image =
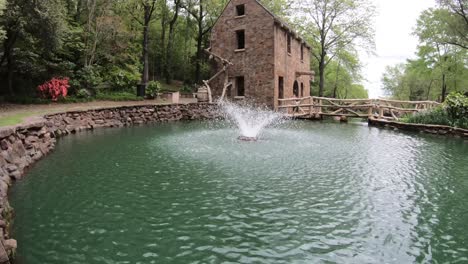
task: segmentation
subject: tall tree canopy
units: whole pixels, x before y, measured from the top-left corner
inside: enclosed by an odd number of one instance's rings
[[[208,47],[211,28],[229,0],[43,0],[39,1],[23,0],[0,0],[0,5],[5,4],[4,12],[0,20],[0,95],[34,95],[36,86],[54,77],[69,77],[71,86],[70,94],[82,94],[83,89],[92,94],[120,91],[135,93],[138,83],[142,88],[151,80],[162,80],[169,83],[173,80],[184,82],[187,88],[210,76],[210,65],[203,50]],[[359,43],[371,45],[372,32],[368,24],[364,25],[362,17],[372,10],[365,0],[331,0],[309,1],[287,0],[265,0],[261,2],[277,15],[282,17],[302,34],[313,47],[316,60],[312,60],[312,68],[321,70],[320,94],[339,97],[351,97],[366,93],[361,84],[360,65],[355,47]],[[316,12],[322,12],[328,18],[322,21]]]
[[[375,12],[374,7],[368,0],[308,0],[296,3],[295,8],[300,11],[301,19],[305,26],[302,30],[312,41],[313,50],[312,52],[313,58],[318,62],[319,85],[319,96],[323,96],[324,92],[326,78],[325,74],[326,68],[332,60],[336,58],[341,51],[346,50],[353,50],[356,45],[367,50],[372,50],[374,43],[374,31],[372,21]]]
[[[466,35],[462,36],[457,33],[467,25],[461,14],[464,12],[462,7],[459,11],[454,11],[457,7],[456,3],[463,5],[463,1],[445,1],[441,1],[441,6],[437,8],[431,8],[422,12],[417,21],[414,33],[419,38],[419,43],[417,48],[416,59],[408,60],[407,63],[388,67],[387,68],[382,78],[383,87],[387,94],[398,99],[413,100],[435,100],[444,101],[447,94],[453,91],[468,92],[468,67],[466,63],[468,59],[468,55],[466,47]]]

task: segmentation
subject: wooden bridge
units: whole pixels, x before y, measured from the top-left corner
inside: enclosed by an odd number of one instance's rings
[[[392,120],[397,120],[405,114],[410,113],[415,113],[429,109],[440,104],[433,101],[405,101],[381,99],[339,99],[322,97],[308,96],[310,97],[278,99],[278,103],[277,110],[286,114],[291,117],[312,118],[320,118],[324,116],[337,116],[343,119],[350,117],[383,119]]]

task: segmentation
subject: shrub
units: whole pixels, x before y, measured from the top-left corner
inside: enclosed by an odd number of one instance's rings
[[[415,114],[403,119],[403,121],[410,123],[428,124],[432,124],[443,125],[451,126],[451,124],[449,116],[447,112],[442,105],[438,107],[431,110],[418,113]]]
[[[463,128],[468,130],[468,97],[463,95],[459,93],[451,93],[447,98],[443,105],[437,107],[428,111],[422,112],[402,119],[402,121],[410,123],[431,124],[444,125]]]
[[[69,87],[70,87],[68,78],[55,78],[55,77],[41,85],[40,84],[37,88],[42,98],[51,99],[53,100],[51,101],[56,101],[61,97],[65,98],[67,95]]]
[[[103,81],[102,76],[101,78],[100,68],[95,66],[88,66],[81,69],[75,74],[76,78],[73,79],[71,83],[73,88],[77,90],[84,88],[88,89],[88,91],[93,91],[98,88],[97,87],[101,85]]]
[[[445,103],[446,108],[449,115],[452,120],[462,119],[460,118],[468,117],[468,97],[460,93],[452,93],[447,96]]]
[[[184,84],[181,89],[180,92],[185,93],[192,93],[194,91],[194,87],[193,86],[188,84]]]
[[[146,94],[151,98],[157,97],[156,96],[156,94],[160,92],[162,88],[161,84],[157,81],[149,81],[146,88]]]
[[[79,98],[87,99],[91,97],[91,93],[86,89],[79,89],[76,93],[76,97]]]
[[[136,87],[140,80],[140,74],[132,69],[121,68],[114,66],[108,71],[106,80],[114,91],[132,91]]]

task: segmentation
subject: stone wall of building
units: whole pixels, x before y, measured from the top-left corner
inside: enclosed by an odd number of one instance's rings
[[[186,105],[157,105],[122,107],[93,110],[61,113],[46,116],[22,125],[12,127],[0,128],[0,263],[9,263],[9,258],[14,252],[16,248],[16,241],[10,237],[9,230],[13,211],[8,202],[8,189],[15,181],[22,178],[25,172],[31,165],[54,149],[57,138],[72,133],[104,127],[119,127],[149,123],[185,120],[200,120],[221,118],[216,105],[210,104],[188,104]]]
[[[275,85],[274,89],[275,99],[275,108],[278,104],[279,86],[279,78],[283,76],[283,98],[290,98],[294,97],[293,90],[294,81],[298,81],[299,93],[298,97],[310,96],[310,85],[311,77],[307,75],[296,76],[296,71],[305,72],[310,71],[310,55],[311,53],[310,48],[301,41],[293,36],[292,34],[283,28],[279,24],[275,24],[275,76]],[[291,52],[288,54],[287,45],[287,41],[288,35],[291,36]],[[303,48],[303,58],[301,61],[301,45]],[[301,83],[304,87],[304,90],[301,96]]]
[[[271,105],[273,101],[274,73],[274,37],[273,33],[274,21],[273,17],[260,5],[255,0],[232,0],[228,4],[212,30],[211,43],[212,52],[219,55],[235,64],[229,68],[230,81],[234,84],[228,96],[232,98],[237,95],[237,91],[235,83],[235,77],[244,76],[245,80],[245,99],[250,100],[255,99],[255,103]],[[220,96],[223,88],[224,76],[221,76],[213,82],[212,87],[214,96]],[[245,49],[241,50],[237,50],[237,44],[236,31],[245,30]],[[236,5],[245,5],[245,16],[236,16]],[[222,65],[218,65],[217,70],[221,68]]]

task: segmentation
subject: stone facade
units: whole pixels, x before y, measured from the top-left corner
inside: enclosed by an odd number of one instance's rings
[[[310,72],[310,47],[282,21],[269,11],[257,0],[231,0],[213,27],[211,37],[211,51],[216,54],[232,62],[233,66],[229,67],[228,74],[233,85],[228,91],[227,96],[234,99],[247,99],[273,108],[277,106],[280,93],[280,78],[282,78],[283,87],[282,98],[294,97],[293,91],[294,83],[297,82],[297,97],[309,96],[311,75],[297,75],[298,72]],[[225,76],[221,75],[211,85],[214,97],[221,95]],[[240,50],[237,32],[243,31],[245,47]],[[244,77],[244,97],[239,91],[239,81],[238,77]],[[244,14],[239,16],[238,6],[243,6]],[[290,48],[288,51],[288,35],[290,39]],[[217,72],[223,65],[217,64]]]
[[[27,168],[53,150],[58,137],[84,130],[90,130],[102,127],[118,127],[158,122],[163,122],[183,120],[200,120],[221,118],[221,114],[217,110],[217,106],[212,104],[188,104],[186,105],[157,105],[122,107],[84,111],[53,114],[29,123],[13,127],[0,128],[0,263],[9,263],[9,256],[13,255],[16,248],[16,241],[10,238],[9,231],[13,211],[8,202],[8,189],[14,181],[21,179]]]

